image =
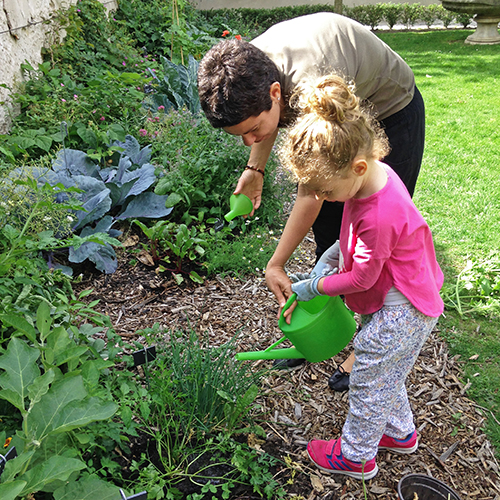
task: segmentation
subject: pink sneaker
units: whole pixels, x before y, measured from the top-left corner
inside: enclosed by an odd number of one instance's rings
[[[409,434],[406,438],[402,439],[398,439],[390,437],[384,434],[378,446],[379,450],[389,450],[397,453],[404,454],[408,454],[412,453],[417,450],[418,446],[418,441],[417,432],[413,430],[413,433]]]
[[[351,461],[344,457],[341,450],[341,439],[327,441],[321,440],[313,440],[308,443],[307,447],[307,451],[310,458],[319,468],[326,472],[346,475],[354,478],[367,480],[372,478],[378,473],[378,467],[374,458],[366,462],[364,465],[360,462]]]

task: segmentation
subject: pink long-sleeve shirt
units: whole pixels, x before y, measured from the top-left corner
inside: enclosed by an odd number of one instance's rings
[[[393,286],[398,290],[422,313],[431,317],[439,317],[445,309],[439,292],[443,283],[443,274],[437,262],[430,229],[413,202],[406,188],[395,172],[388,165],[383,165],[388,174],[387,183],[380,191],[364,199],[351,199],[345,202],[340,237],[340,273],[325,278],[323,285],[324,293],[331,296],[344,295],[346,303],[351,310],[361,314],[371,314],[380,309],[389,290]]]

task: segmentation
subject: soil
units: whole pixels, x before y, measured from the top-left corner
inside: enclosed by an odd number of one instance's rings
[[[462,499],[487,500],[500,500],[500,468],[484,430],[486,417],[492,415],[488,409],[479,406],[466,396],[471,381],[464,380],[459,357],[449,355],[446,343],[441,339],[439,325],[425,345],[407,381],[407,386],[420,442],[418,450],[410,455],[399,455],[388,452],[379,452],[377,462],[380,470],[376,477],[366,483],[368,499],[398,499],[397,486],[401,478],[411,473],[424,474],[439,479],[455,490]],[[214,277],[199,285],[186,281],[179,286],[168,274],[158,272],[154,265],[142,264],[130,265],[130,254],[124,251],[119,256],[119,267],[112,276],[85,272],[78,289],[93,289],[87,300],[101,299],[97,309],[109,316],[117,333],[127,340],[144,340],[135,332],[158,323],[166,330],[196,330],[200,336],[209,336],[211,346],[225,343],[238,332],[238,349],[244,351],[264,349],[282,337],[277,320],[277,303],[267,288],[264,277],[252,276],[244,279]],[[305,450],[307,442],[313,438],[330,439],[339,437],[348,411],[348,393],[332,392],[326,381],[351,350],[349,346],[336,357],[320,363],[309,363],[287,370],[270,370],[263,382],[263,389],[258,401],[263,411],[272,416],[265,425],[267,439],[261,443],[248,443],[290,464],[277,469],[276,476],[288,493],[288,497],[311,500],[362,499],[364,495],[361,481],[342,476],[325,474],[311,463]],[[307,236],[297,257],[290,263],[289,271],[310,269],[313,263],[313,241]],[[240,491],[231,498],[260,498],[249,491]],[[271,367],[272,361],[254,361],[256,367]],[[134,248],[139,238],[129,239],[125,243]],[[433,497],[446,500],[443,496]]]

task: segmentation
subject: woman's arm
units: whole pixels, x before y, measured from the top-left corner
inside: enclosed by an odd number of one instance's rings
[[[241,175],[235,190],[234,194],[242,193],[249,197],[253,204],[253,210],[249,215],[253,215],[255,210],[258,209],[261,203],[263,183],[263,174],[247,168]],[[252,144],[249,160],[247,164],[258,169],[263,173],[276,139],[278,132],[277,128],[274,134],[262,142]]]
[[[308,190],[302,186],[299,186],[297,198],[291,213],[286,224],[278,245],[266,268],[266,281],[269,288],[276,297],[280,307],[280,311],[292,293],[290,280],[284,270],[285,264],[311,228],[318,215],[322,205],[322,201],[318,201],[314,196],[313,192]]]

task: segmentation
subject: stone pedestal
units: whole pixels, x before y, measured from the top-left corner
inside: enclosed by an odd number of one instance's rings
[[[465,40],[465,44],[480,44],[487,45],[500,44],[500,35],[498,29],[498,24],[500,21],[500,0],[441,0],[444,8],[453,12],[468,13],[471,17],[475,15],[474,20],[477,24],[477,30]]]
[[[498,25],[500,21],[500,16],[491,16],[479,14],[474,18],[477,24],[477,30],[465,40],[465,44],[482,44],[491,45],[500,43],[500,34],[498,30]]]

